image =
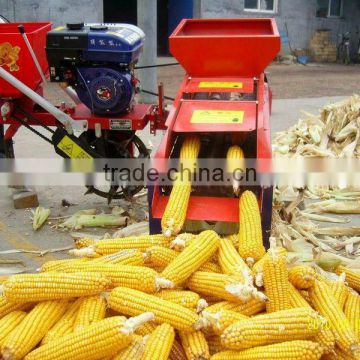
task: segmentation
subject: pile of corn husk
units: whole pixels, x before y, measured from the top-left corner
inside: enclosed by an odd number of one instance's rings
[[[303,116],[296,125],[284,131],[276,133],[273,149],[274,156],[283,156],[292,157],[296,156],[341,158],[352,157],[360,158],[360,95],[354,95],[348,99],[340,102],[327,105],[323,107],[318,115],[314,115],[307,112],[303,112]]]
[[[304,189],[289,187],[277,188],[275,192],[273,213],[272,236],[276,237],[280,243],[290,251],[294,261],[309,262],[314,261],[327,270],[331,270],[340,263],[349,267],[360,269],[360,227],[351,225],[352,216],[360,213],[360,189],[353,188],[341,189],[337,187],[312,186]],[[319,115],[304,113],[304,117],[294,126],[276,134],[273,149],[275,157],[318,157],[341,158],[349,157],[360,158],[360,95],[355,95],[344,101],[328,105],[322,108]]]

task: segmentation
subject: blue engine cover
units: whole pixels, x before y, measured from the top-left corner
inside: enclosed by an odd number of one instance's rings
[[[135,92],[132,83],[132,78],[130,73],[123,71],[115,70],[111,68],[97,67],[81,67],[77,68],[78,74],[79,85],[76,89],[77,94],[81,102],[82,102],[96,114],[102,115],[107,114],[115,114],[120,113],[126,110],[132,102]]]

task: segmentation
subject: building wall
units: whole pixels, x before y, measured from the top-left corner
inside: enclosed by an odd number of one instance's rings
[[[89,22],[103,22],[103,6],[101,0],[0,0],[0,13],[11,21],[51,21],[56,25],[60,25],[71,22],[78,22],[82,21]]]
[[[244,11],[244,0],[197,0],[202,3],[197,8],[197,15],[202,18],[257,17],[275,17],[280,31],[285,31],[285,22],[288,28],[290,41],[293,48],[307,48],[312,35],[316,29],[330,29],[333,42],[338,42],[339,37],[338,34],[348,31],[352,31],[352,50],[355,51],[359,35],[356,33],[358,25],[360,28],[360,0],[344,0],[344,17],[340,19],[338,18],[316,18],[316,0],[278,0],[278,12],[275,14],[271,14],[259,12],[252,12]],[[284,48],[289,46],[284,44]]]

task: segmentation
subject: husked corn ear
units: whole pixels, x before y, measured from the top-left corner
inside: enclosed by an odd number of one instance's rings
[[[227,152],[227,171],[235,176],[234,178],[233,185],[233,190],[236,195],[238,195],[240,190],[240,185],[239,181],[236,181],[236,177],[240,179],[241,172],[245,172],[245,166],[244,153],[242,149],[238,146],[234,145],[230,147],[229,148]]]
[[[269,253],[267,253],[253,265],[252,270],[256,286],[262,287],[263,285],[263,265],[266,259],[270,256]],[[277,247],[276,250],[280,256],[285,256],[287,255],[287,251],[285,248],[281,247]]]
[[[112,254],[106,255],[96,258],[91,261],[94,263],[99,263],[97,262],[103,263],[118,264],[127,265],[140,266],[144,266],[145,262],[145,257],[143,253],[136,249],[127,249]]]
[[[263,345],[294,340],[302,340],[313,337],[319,330],[324,320],[314,310],[307,308],[297,308],[295,309],[283,310],[263,315],[259,315],[253,318],[245,319],[233,324],[226,328],[221,337],[222,342],[225,347],[232,350],[240,350]]]
[[[199,271],[211,272],[218,273],[222,273],[222,271],[219,265],[215,263],[209,261],[199,267]]]
[[[173,235],[177,235],[181,230],[185,222],[187,210],[191,192],[191,182],[187,180],[182,180],[179,178],[174,182],[161,222],[162,231],[165,236],[169,238]]]
[[[273,252],[269,249],[269,254],[270,256],[265,259],[263,267],[264,275],[264,285],[266,294],[268,298],[266,305],[266,311],[270,313],[271,312],[288,309],[292,308],[291,307],[290,302],[290,298],[288,289],[289,287],[287,267],[286,258],[278,254],[280,253],[275,249]]]
[[[173,282],[177,286],[181,285],[197,270],[213,256],[217,250],[219,245],[219,237],[214,231],[208,230],[200,233],[192,243],[172,261],[168,265],[161,274],[161,276]]]
[[[179,158],[183,169],[188,169],[192,172],[194,172],[196,168],[197,164],[196,163],[199,153],[201,145],[201,143],[199,137],[195,136],[187,136],[183,142],[180,150],[180,154]]]
[[[94,295],[108,290],[112,285],[111,281],[99,274],[87,272],[77,273],[66,273],[48,272],[50,273],[28,274],[21,274],[12,276],[2,285],[5,297],[10,301],[15,301],[24,302],[54,300]]]
[[[22,311],[13,311],[0,319],[0,349],[1,347],[8,336],[21,322],[25,317],[26,313]]]
[[[176,251],[169,249],[171,248],[167,248],[160,246],[154,246],[149,248],[146,252],[148,261],[150,261],[151,265],[158,267],[165,267],[179,255],[180,254]]]
[[[135,331],[135,334],[140,335],[145,337],[145,336],[150,334],[156,329],[157,325],[154,321],[150,321],[146,323],[145,323],[137,328]]]
[[[331,290],[327,284],[321,281],[315,280],[313,285],[309,290],[310,299],[313,306],[329,323],[331,329],[335,335],[336,343],[340,349],[352,355],[357,353],[359,349],[358,340],[352,329],[349,321],[346,317],[340,306],[333,298]]]
[[[111,281],[114,287],[121,286],[132,288],[144,291],[144,292],[153,293],[163,288],[171,288],[175,285],[170,281],[160,277],[158,273],[154,270],[149,268],[137,266],[114,264],[94,263],[90,261],[88,264],[71,266],[68,270],[72,272],[79,272],[100,273]]]
[[[49,272],[60,271],[69,264],[78,263],[83,263],[89,260],[90,259],[85,258],[81,258],[79,259],[65,259],[50,261],[48,261],[43,264],[39,270],[41,272]]]
[[[357,338],[358,339],[360,339],[360,295],[358,294],[354,291],[349,291],[349,293],[347,299],[345,303],[344,310],[345,315],[349,321],[351,327],[353,331]]]
[[[173,343],[175,336],[175,332],[172,326],[168,324],[164,323],[156,328],[154,332],[150,336],[146,343],[144,351],[141,360],[151,360],[155,359],[162,360],[167,360],[169,356]]]
[[[351,355],[348,354],[344,352],[336,346],[335,345],[335,349],[332,351],[328,353],[324,353],[324,354],[321,359],[322,360],[354,360],[355,358]]]
[[[218,335],[221,335],[226,328],[233,324],[237,322],[248,318],[248,317],[240,313],[234,311],[226,310],[222,310],[218,312],[214,313],[209,312],[205,310],[202,313],[202,315],[209,323],[213,332]]]
[[[108,298],[108,305],[113,309],[121,313],[133,316],[141,313],[145,311],[151,311],[155,316],[155,322],[160,323],[167,323],[174,327],[175,329],[185,331],[192,331],[194,328],[199,326],[199,317],[195,312],[180,305],[159,298],[153,295],[146,294],[139,291],[127,288],[118,287],[111,291]]]
[[[231,275],[236,274],[244,277],[245,278],[251,276],[251,271],[239,254],[236,249],[231,240],[227,238],[220,239],[218,255],[218,261],[223,273]]]
[[[174,339],[173,343],[169,356],[169,360],[187,360],[184,350],[181,344],[175,339]]]
[[[192,332],[187,332],[185,333],[181,332],[179,333],[181,340],[181,342],[188,360],[205,360],[210,359],[210,354],[208,345],[204,334],[200,331],[196,331]]]
[[[327,354],[333,352],[335,348],[335,337],[331,329],[324,327],[322,327],[318,333],[314,336],[313,341],[314,341],[323,347],[324,353],[325,354]]]
[[[259,207],[255,194],[250,191],[245,191],[241,196],[239,206],[240,221],[239,228],[239,253],[242,258],[246,260],[246,262],[252,266],[255,262],[265,255],[265,249],[263,244],[261,218]]]
[[[30,311],[16,328],[8,336],[4,341],[1,348],[1,352],[4,360],[19,360],[24,358],[40,341],[48,331],[61,317],[66,310],[68,303],[64,301],[49,301],[45,302],[42,302],[38,304]]]
[[[216,335],[208,337],[207,338],[207,342],[209,347],[209,351],[211,355],[213,355],[224,350],[224,349],[221,343],[221,339],[220,336]]]
[[[180,233],[182,234],[178,234],[175,239],[170,242],[170,248],[176,250],[174,251],[180,252],[193,241],[196,237],[196,235],[191,233]]]
[[[224,301],[216,303],[206,308],[206,311],[214,313],[221,311],[225,311],[227,310],[237,312],[244,315],[248,316],[252,316],[260,313],[265,310],[265,302],[256,299],[252,299],[245,303],[237,303],[228,301]]]
[[[106,310],[106,302],[105,298],[101,295],[84,298],[80,305],[74,325],[73,331],[81,330],[86,327],[105,318]]]
[[[289,284],[288,289],[290,300],[290,304],[291,308],[306,307],[311,307],[308,302],[304,299],[298,290],[290,283]]]
[[[322,355],[322,349],[320,345],[312,341],[300,340],[293,341],[282,342],[282,343],[256,347],[239,352],[233,351],[226,351],[220,352],[212,356],[211,360],[276,360],[300,360],[298,359],[307,360],[319,360]]]
[[[314,280],[316,276],[315,270],[310,266],[306,265],[299,265],[291,268],[288,272],[288,276],[290,283],[296,287],[298,289],[307,289],[311,287]]]
[[[80,257],[89,257],[114,254],[124,250],[135,249],[141,251],[145,251],[150,247],[155,245],[169,247],[172,238],[168,238],[161,234],[156,234],[154,235],[143,235],[120,238],[107,239],[98,241],[93,245],[79,249],[70,250],[69,253],[72,255]]]
[[[341,279],[335,281],[331,281],[330,285],[328,284],[333,294],[335,301],[337,301],[341,309],[343,309],[347,298],[349,294],[349,292],[348,288],[345,284],[345,279]]]
[[[24,306],[26,306],[27,305],[23,302],[15,302],[8,300],[4,295],[0,296],[0,318],[1,318],[6,315],[13,311],[19,310],[23,310]]]
[[[72,332],[77,315],[82,299],[80,298],[71,304],[63,315],[46,334],[43,338],[41,344],[44,345],[49,342],[50,342]]]
[[[76,332],[66,335],[59,339],[38,348],[26,356],[24,360],[67,360],[71,359],[84,360],[94,360],[103,359],[107,357],[112,356],[130,344],[133,338],[133,334],[136,327],[147,321],[150,321],[154,316],[150,313],[145,313],[138,316],[124,321],[122,317],[113,317],[102,320]]]
[[[142,336],[134,335],[133,336],[131,343],[125,348],[120,351],[112,360],[139,360],[143,354],[144,352],[146,341]]]
[[[207,304],[206,304],[205,300],[201,299],[197,293],[191,291],[179,290],[162,290],[154,295],[160,298],[171,302],[176,303],[187,308],[199,311],[201,311],[205,308]]]
[[[346,279],[346,281],[350,287],[359,292],[360,290],[360,271],[353,269],[349,269],[341,265],[336,268],[336,274],[338,275],[342,275],[340,274],[345,273]]]
[[[306,290],[300,290],[299,292],[304,299],[311,305],[311,300],[309,294],[310,293]]]

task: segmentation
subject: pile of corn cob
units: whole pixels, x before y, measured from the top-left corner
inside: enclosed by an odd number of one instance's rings
[[[101,240],[81,239],[76,241],[76,248],[70,253],[82,257],[70,259],[45,262],[38,274],[13,275],[3,282],[0,300],[0,347],[3,360],[98,359],[152,360],[156,359],[187,360],[255,359],[272,360],[354,359],[359,358],[360,313],[360,273],[339,266],[333,274],[314,267],[287,263],[287,251],[272,241],[272,246],[266,253],[262,240],[260,214],[255,194],[246,190],[241,196],[239,233],[221,239],[214,231],[208,230],[196,235],[184,233],[176,236],[150,235]]]

